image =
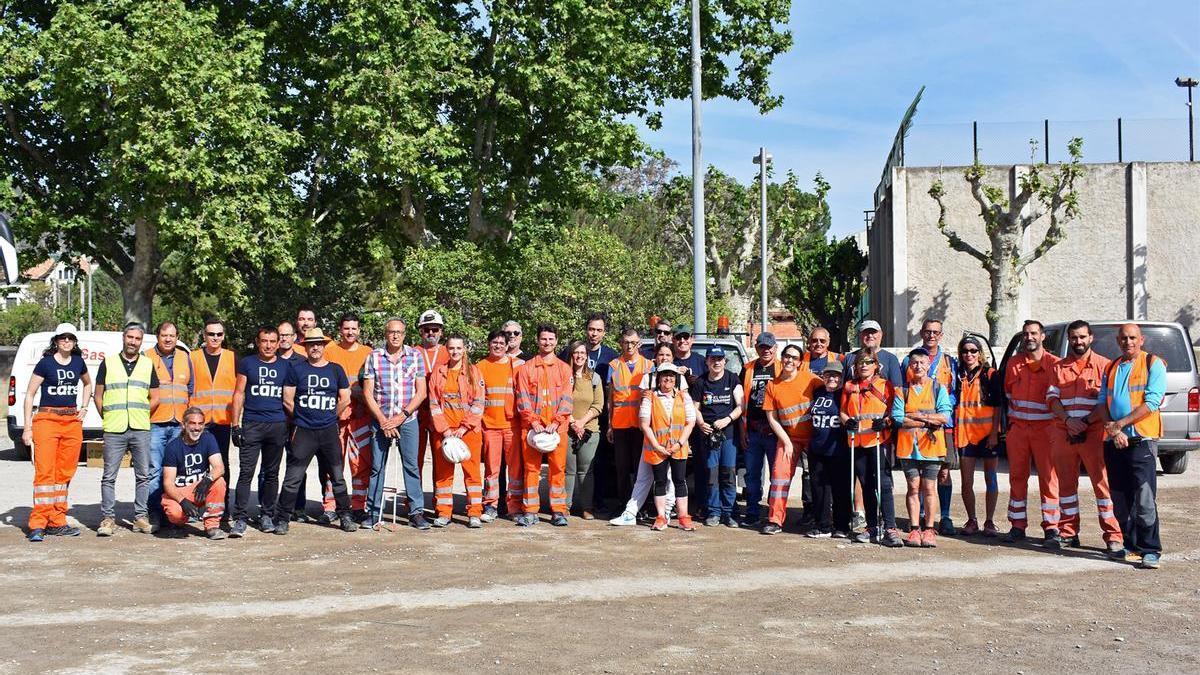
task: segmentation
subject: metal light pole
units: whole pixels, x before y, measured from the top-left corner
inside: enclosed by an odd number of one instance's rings
[[[701,145],[701,53],[700,30],[700,0],[691,0],[691,64],[693,200],[692,211],[693,239],[693,274],[694,332],[700,334],[707,333],[706,324],[707,307],[706,290],[707,284],[704,204],[704,170]]]
[[[1176,77],[1175,82],[1179,87],[1187,88],[1188,103],[1189,145],[1189,161],[1195,161],[1194,150],[1194,110],[1192,98],[1192,90],[1197,86],[1198,82],[1195,78]]]
[[[87,328],[89,331],[94,329],[93,324],[93,286],[92,277],[94,273],[94,266],[91,261],[87,261],[87,294],[88,298],[87,303]]]
[[[760,281],[760,292],[762,332],[767,332],[769,323],[768,314],[768,270],[767,223],[767,167],[772,159],[772,155],[766,152],[765,147],[760,147],[760,153],[753,158],[753,163],[759,165],[760,171],[760,264],[761,268]]]

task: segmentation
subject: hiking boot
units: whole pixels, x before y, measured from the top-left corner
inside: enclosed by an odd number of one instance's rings
[[[922,544],[922,540],[921,531],[917,529],[911,529],[904,541],[904,545],[910,547],[920,547]]]
[[[477,529],[482,528],[483,524],[480,517],[470,516],[466,527],[473,529]]]
[[[937,547],[937,534],[933,528],[928,528],[930,529],[923,530],[920,537],[922,547],[931,548]]]
[[[937,533],[946,536],[954,536],[957,532],[957,531],[951,518],[947,517],[941,519],[938,528]]]
[[[737,520],[731,515],[722,518],[722,524],[726,526],[727,528],[738,529],[741,527]]]
[[[782,531],[782,527],[774,523],[768,523],[762,527],[760,532],[764,535],[776,535]]]
[[[488,506],[484,508],[480,521],[486,523],[494,521],[498,516],[498,510],[493,506]]]
[[[246,521],[240,519],[235,521],[231,527],[229,532],[229,536],[235,538],[239,538],[243,537],[247,529],[247,525]]]
[[[581,519],[587,521],[594,520],[596,517],[594,513],[590,510],[585,510],[580,515]]]
[[[1138,567],[1142,569],[1158,569],[1160,566],[1160,554],[1152,552],[1143,555],[1142,560]]]
[[[568,526],[569,522],[567,516],[563,513],[555,513],[552,517],[550,522],[552,526],[559,527],[564,527]]]
[[[886,531],[885,535],[881,543],[883,546],[895,548],[902,547],[904,543],[897,529],[893,528]]]
[[[1025,529],[1014,527],[1002,538],[1005,543],[1020,543],[1025,541],[1026,537]]]
[[[973,518],[968,520],[960,532],[964,536],[973,536],[979,533],[980,529],[976,519]]]
[[[100,524],[96,531],[98,536],[105,537],[109,537],[114,535],[116,527],[115,518],[107,517],[102,519]]]
[[[1122,542],[1117,542],[1109,542],[1106,547],[1106,554],[1110,559],[1117,560],[1123,560],[1125,557],[1125,551]]]
[[[347,513],[340,516],[340,526],[341,530],[348,533],[357,531],[360,527],[358,522],[356,522],[351,514]]]
[[[81,535],[81,530],[78,528],[65,523],[64,525],[49,527],[45,529],[45,534],[53,536],[73,537]]]
[[[228,536],[225,531],[218,527],[206,529],[207,538],[211,540],[223,540]]]
[[[337,523],[339,519],[337,513],[334,511],[324,511],[317,519],[318,524],[331,525]]]
[[[860,531],[866,527],[866,521],[864,513],[856,511],[853,515],[851,522],[851,531]]]
[[[290,519],[291,521],[296,522],[306,523],[310,521],[310,518],[307,513],[304,509],[297,509],[292,512]]]
[[[849,537],[849,533],[845,531],[841,530],[834,530],[830,536],[835,539],[846,539]]]
[[[618,516],[609,520],[609,524],[612,526],[629,526],[636,525],[638,521],[636,515],[628,511],[624,511]]]
[[[666,517],[662,516],[657,516],[654,522],[651,527],[651,531],[662,531],[666,529],[668,525],[668,521]]]
[[[132,526],[133,531],[139,533],[152,534],[152,528],[147,516],[136,517]]]
[[[435,528],[444,528],[451,524],[451,517],[439,516],[433,520],[432,525]]]
[[[679,529],[686,531],[694,531],[696,528],[694,522],[690,516],[685,513],[680,515],[677,521]]]
[[[710,515],[704,521],[705,527],[716,527],[721,524],[721,520],[720,516]]]
[[[362,523],[367,520],[367,512],[363,509],[356,509],[351,511],[351,515],[357,523]]]
[[[1124,555],[1122,559],[1126,562],[1133,563],[1140,563],[1144,560],[1142,554],[1126,548],[1124,551]]]
[[[1047,549],[1056,550],[1060,549],[1062,546],[1062,541],[1057,530],[1051,529],[1045,531],[1043,542],[1042,546]]]
[[[262,532],[270,532],[274,530],[275,526],[274,520],[271,516],[264,514],[259,518],[259,527]]]
[[[516,517],[516,525],[523,527],[532,527],[536,525],[539,520],[537,516],[533,514],[521,514]]]
[[[162,529],[163,525],[162,520],[153,516],[150,520],[151,530],[151,534],[156,534]]]
[[[829,538],[832,536],[832,532],[818,529],[810,529],[805,535],[806,538],[818,539],[823,538]]]
[[[874,543],[876,539],[874,528],[866,527],[855,535],[852,539],[853,542],[866,544],[867,543]]]
[[[422,513],[414,513],[409,515],[409,524],[412,528],[424,531],[430,529],[431,526],[429,522]]]
[[[982,532],[985,537],[991,538],[995,538],[999,536],[999,530],[991,520],[985,522]]]
[[[1071,536],[1060,537],[1062,546],[1066,547],[1079,548],[1081,547],[1081,543],[1080,539],[1078,535],[1073,535]]]
[[[44,541],[45,533],[45,528],[35,528],[30,531],[27,536],[28,541],[36,543]]]
[[[289,520],[281,519],[275,526],[273,533],[277,535],[284,535],[288,534],[290,522]]]

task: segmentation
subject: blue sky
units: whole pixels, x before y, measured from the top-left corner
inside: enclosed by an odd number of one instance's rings
[[[1172,81],[1182,74],[1200,79],[1200,0],[1140,2],[1052,1],[933,2],[925,0],[820,2],[793,0],[790,26],[794,36],[794,48],[775,63],[771,80],[773,91],[784,96],[783,106],[763,116],[750,103],[708,100],[703,109],[704,161],[747,181],[757,171],[751,160],[761,144],[774,155],[777,172],[793,170],[806,180],[820,170],[832,184],[833,232],[843,235],[860,229],[901,116],[919,87],[927,86],[907,145],[909,164],[955,165],[971,161],[971,120],[979,120],[983,161],[1013,162],[1029,156],[1028,138],[1042,135],[1042,119],[1051,119],[1051,151],[1060,155],[1068,136],[1084,136],[1084,161],[1116,161],[1116,118],[1124,117],[1125,159],[1187,159],[1186,93]],[[690,172],[690,104],[686,100],[666,106],[662,130],[644,133],[647,140]]]

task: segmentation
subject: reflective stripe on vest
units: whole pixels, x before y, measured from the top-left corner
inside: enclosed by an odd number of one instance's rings
[[[920,455],[920,459],[936,459],[945,457],[946,451],[944,432],[942,428],[932,429],[922,428],[900,428],[897,438],[896,453],[897,458],[909,458],[914,456],[914,449]],[[918,413],[926,415],[936,414],[936,386],[934,381],[929,381],[920,392],[914,392],[910,387],[903,387],[900,391],[905,403],[904,409],[906,413]]]
[[[188,394],[187,385],[191,377],[190,358],[186,352],[176,350],[173,358],[172,369],[168,371],[165,363],[155,346],[142,353],[151,360],[159,380],[159,405],[152,411],[151,422],[156,423],[182,422],[184,412],[188,406]]]
[[[856,379],[847,384],[843,399],[843,412],[849,417],[859,420],[861,428],[869,428],[861,422],[882,419],[890,416],[891,402],[889,394],[890,384],[886,379],[877,376],[869,384]],[[887,432],[860,431],[849,434],[852,441],[859,447],[887,443]]]
[[[681,442],[671,454],[672,459],[685,459],[688,454],[687,439],[683,437],[683,432],[686,427],[686,406],[682,391],[676,390],[670,420],[667,419],[665,408],[658,393],[652,394],[651,415],[651,427],[659,444],[665,448],[669,440],[675,440]],[[648,439],[643,439],[643,458],[648,464],[657,465],[666,459],[653,449]]]
[[[102,399],[103,413],[103,430],[107,433],[123,433],[129,430],[150,430],[150,383],[153,373],[153,366],[149,358],[140,354],[131,374],[127,375],[119,353],[106,357],[105,362],[106,373]]]
[[[190,359],[194,378],[194,391],[190,404],[201,409],[205,415],[205,422],[220,425],[229,425],[231,421],[231,412],[233,396],[236,380],[234,358],[232,351],[221,349],[215,379],[209,372],[204,350],[200,349],[191,353]]]
[[[960,447],[982,443],[993,432],[995,407],[982,404],[982,392],[985,375],[981,370],[975,378],[960,378],[959,398],[955,413],[954,437],[956,445]],[[990,371],[986,376],[992,376],[994,371]]]
[[[1149,371],[1154,361],[1162,360],[1165,368],[1165,360],[1145,352],[1140,352],[1133,362],[1128,375],[1130,410],[1135,409],[1145,402],[1145,391],[1148,384]],[[1160,438],[1162,434],[1161,416],[1159,411],[1155,411],[1133,425],[1138,435],[1143,438]],[[1105,393],[1107,398],[1111,400],[1114,394],[1113,380],[1123,359],[1113,359],[1106,371],[1106,377],[1107,387]]]
[[[650,369],[651,362],[639,355],[634,357],[634,372],[629,371],[628,362],[619,357],[610,362],[610,370],[612,390],[611,411],[611,427],[618,429],[636,428],[638,424],[638,417],[641,395],[640,389],[636,385]]]

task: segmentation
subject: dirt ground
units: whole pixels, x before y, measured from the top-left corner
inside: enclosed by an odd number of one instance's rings
[[[244,540],[163,539],[121,530],[113,539],[97,539],[99,469],[81,468],[72,486],[72,513],[88,528],[82,537],[26,544],[22,529],[29,512],[31,467],[0,450],[0,666],[2,672],[226,671],[287,667],[296,672],[403,670],[407,672],[707,672],[914,671],[1031,673],[1057,671],[1200,672],[1200,517],[1200,472],[1160,478],[1160,505],[1165,553],[1162,570],[1148,571],[1103,559],[1091,492],[1082,493],[1085,549],[1050,553],[1032,545],[1013,548],[986,539],[941,539],[938,549],[897,549],[716,528],[661,533],[576,520],[563,530],[544,522],[528,531],[501,520],[480,530],[411,531],[343,533],[329,527],[296,524],[285,538],[252,531]],[[124,469],[118,487],[120,517],[131,518],[132,476]],[[955,518],[964,518],[956,495]]]

